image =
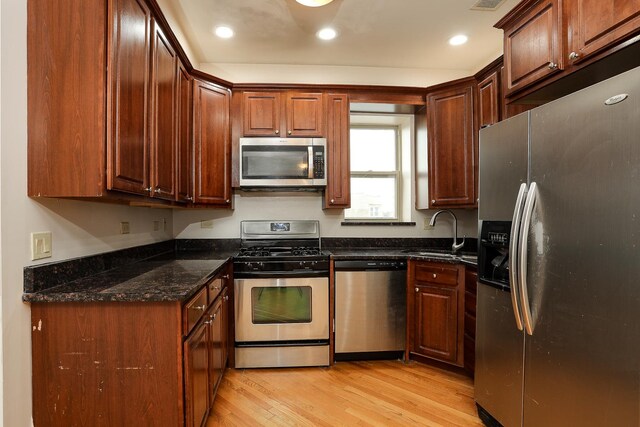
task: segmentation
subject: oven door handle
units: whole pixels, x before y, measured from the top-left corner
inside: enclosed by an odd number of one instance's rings
[[[261,271],[251,272],[234,272],[234,278],[295,278],[318,277],[328,277],[329,273],[328,270],[293,270],[295,271],[279,272],[265,272]]]

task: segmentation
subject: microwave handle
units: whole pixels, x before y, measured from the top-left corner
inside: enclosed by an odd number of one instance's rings
[[[308,171],[308,179],[313,179],[314,177],[314,167],[313,146],[308,146],[308,166],[309,164]]]

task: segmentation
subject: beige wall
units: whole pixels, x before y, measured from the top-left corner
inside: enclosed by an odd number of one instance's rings
[[[2,0],[0,12],[1,74],[1,99],[0,196],[1,246],[2,346],[4,350],[2,360],[3,425],[17,427],[31,425],[31,369],[30,316],[29,306],[21,301],[23,282],[23,267],[37,263],[30,261],[30,232],[35,231],[53,231],[53,258],[43,261],[48,262],[114,250],[172,238],[172,214],[171,210],[142,208],[61,200],[34,201],[26,197],[27,172],[26,167],[27,94],[26,75],[26,0]],[[161,220],[167,218],[167,231],[153,232],[153,220]],[[119,221],[130,221],[131,235],[119,235]]]

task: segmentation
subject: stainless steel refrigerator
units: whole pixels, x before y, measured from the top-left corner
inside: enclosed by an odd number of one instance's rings
[[[484,423],[531,427],[546,426],[640,426],[640,67],[480,131],[479,269],[476,350],[475,398]]]

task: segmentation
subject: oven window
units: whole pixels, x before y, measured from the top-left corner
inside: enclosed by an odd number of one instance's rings
[[[309,155],[307,146],[297,146],[287,147],[279,146],[273,147],[251,146],[247,146],[242,149],[243,174],[242,178],[249,179],[261,179],[265,178],[276,179],[291,179],[308,178]]]
[[[307,286],[295,286],[291,287],[255,287],[251,289],[252,322],[255,324],[292,323],[311,323],[311,318],[312,288]]]

